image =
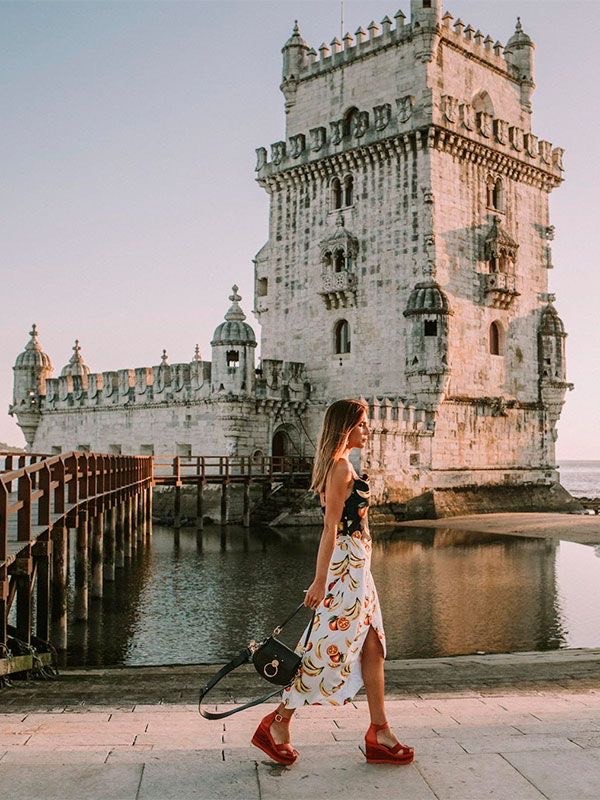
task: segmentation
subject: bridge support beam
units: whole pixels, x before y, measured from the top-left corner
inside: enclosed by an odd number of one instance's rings
[[[89,560],[88,556],[89,548],[89,523],[87,510],[79,511],[76,538],[75,561],[75,574],[74,578],[75,588],[74,616],[75,620],[80,621],[88,620],[88,574]]]
[[[152,486],[148,486],[145,491],[146,491],[146,503],[145,507],[146,513],[146,535],[148,540],[150,540],[152,536],[152,530],[153,498],[153,491]]]
[[[174,493],[174,527],[177,528],[181,527],[181,486],[175,486]]]
[[[67,594],[68,572],[68,533],[63,521],[53,526],[52,533],[52,596],[53,642],[57,650],[65,650],[67,646]]]
[[[116,539],[117,511],[116,506],[112,506],[107,513],[107,523],[105,531],[104,554],[104,572],[103,577],[105,581],[112,582],[115,578],[115,547]]]
[[[43,641],[48,641],[50,637],[51,582],[51,556],[52,546],[48,533],[45,538],[35,544],[33,549],[35,559],[37,576],[36,597],[36,636]]]
[[[103,596],[103,565],[104,533],[104,513],[101,511],[97,511],[93,519],[92,528],[91,576],[91,596],[100,598]]]
[[[131,499],[128,495],[123,502],[124,514],[124,556],[126,559],[130,559],[132,555],[132,545],[131,541],[132,537],[131,501]]]
[[[204,527],[204,487],[205,483],[203,480],[199,480],[197,485],[196,506],[196,526],[197,530],[202,531]]]
[[[228,520],[229,512],[229,487],[227,481],[224,480],[221,487],[221,514],[220,521],[221,525],[226,525]]]
[[[138,490],[136,493],[135,498],[136,524],[137,540],[139,546],[143,545],[145,538],[145,522],[143,510],[143,497],[144,495],[142,490]]]
[[[115,566],[121,569],[124,565],[124,539],[125,517],[125,503],[121,500],[116,508],[115,548]]]
[[[244,483],[243,492],[243,510],[242,521],[243,527],[248,528],[250,525],[250,481],[246,480]]]

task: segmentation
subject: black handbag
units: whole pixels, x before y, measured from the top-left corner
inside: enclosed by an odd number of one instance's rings
[[[198,707],[199,713],[205,718],[214,720],[221,719],[264,702],[281,693],[282,689],[292,685],[302,661],[302,655],[295,652],[277,638],[283,629],[305,606],[301,603],[260,645],[253,640],[231,661],[217,672],[200,691]],[[224,712],[210,712],[202,707],[202,701],[211,689],[229,673],[238,667],[251,661],[259,675],[270,683],[279,686],[276,690],[256,699]],[[314,611],[302,647],[303,651],[306,649],[314,623],[315,613]]]

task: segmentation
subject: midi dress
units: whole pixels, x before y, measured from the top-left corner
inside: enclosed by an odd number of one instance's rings
[[[344,505],[341,519],[338,526],[334,551],[328,568],[325,597],[316,610],[312,631],[302,658],[301,666],[292,685],[282,692],[282,701],[287,708],[328,703],[338,705],[350,702],[363,685],[361,666],[361,651],[370,627],[374,629],[382,645],[384,656],[386,651],[385,635],[378,596],[370,569],[372,544],[368,523],[369,487],[367,475],[354,479],[352,490]],[[301,644],[296,650],[301,653]]]

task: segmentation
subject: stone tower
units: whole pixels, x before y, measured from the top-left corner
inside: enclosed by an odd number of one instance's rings
[[[34,323],[30,332],[30,338],[23,352],[18,355],[13,368],[14,376],[13,402],[9,409],[10,413],[16,413],[19,426],[22,430],[29,448],[31,448],[40,417],[39,400],[45,393],[46,380],[52,376],[53,368],[50,358],[43,350],[38,337],[37,327]]]
[[[443,10],[441,0],[411,0],[409,23],[402,12],[314,49],[303,40],[297,22],[282,52],[286,125],[285,138],[257,151],[257,180],[270,196],[269,240],[255,259],[255,310],[262,327],[262,357],[305,362],[313,398],[326,403],[343,396],[363,396],[369,400],[374,435],[368,463],[379,499],[406,499],[424,492],[469,486],[548,485],[556,481],[554,449],[557,422],[567,388],[564,366],[564,329],[548,295],[550,248],[549,193],[562,182],[562,151],[531,132],[535,47],[519,21],[507,47]],[[307,413],[314,430],[323,407],[314,403]]]
[[[234,395],[250,395],[254,392],[255,380],[255,358],[254,353],[257,343],[253,328],[245,321],[246,316],[239,305],[241,297],[238,293],[238,287],[234,285],[229,298],[233,303],[225,315],[225,320],[216,329],[211,342],[212,356],[211,388],[213,393],[225,392]]]

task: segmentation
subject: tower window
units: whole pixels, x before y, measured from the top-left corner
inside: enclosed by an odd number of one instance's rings
[[[346,176],[344,180],[344,198],[345,206],[351,206],[353,203],[353,176]]]
[[[335,324],[334,335],[335,354],[345,354],[350,352],[351,345],[350,338],[350,330],[348,322],[345,320],[340,320]]]
[[[334,178],[331,183],[331,188],[332,206],[333,210],[337,210],[342,208],[343,202],[343,194],[341,182],[339,178]]]
[[[424,335],[427,337],[434,337],[438,335],[437,326],[437,320],[424,320]]]
[[[431,0],[423,0],[423,8],[431,8]]]
[[[265,278],[257,278],[257,295],[264,298],[268,293],[268,278],[264,277]]]
[[[334,258],[334,271],[338,273],[343,272],[345,259],[343,250],[336,250]]]
[[[239,360],[239,351],[231,350],[226,352],[226,362],[228,368],[238,368],[240,363]]]
[[[504,188],[501,178],[490,178],[487,184],[486,191],[486,202],[488,207],[497,211],[504,212]]]
[[[489,352],[493,355],[503,355],[503,333],[502,328],[499,322],[495,321],[491,323],[489,331]]]

